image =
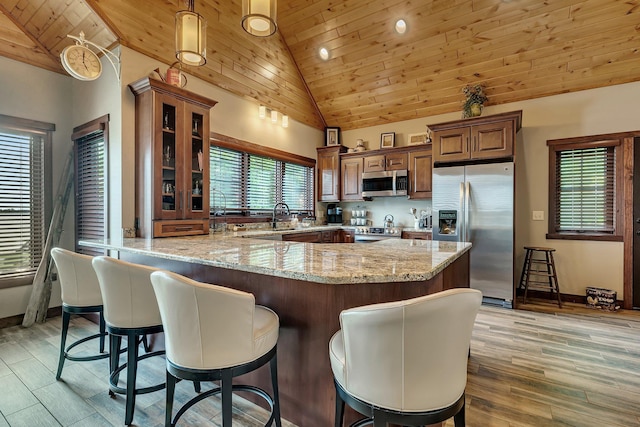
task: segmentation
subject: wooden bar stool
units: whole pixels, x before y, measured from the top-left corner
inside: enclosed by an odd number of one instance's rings
[[[526,303],[527,293],[529,289],[546,291],[550,290],[550,298],[553,298],[553,294],[556,294],[559,307],[561,308],[562,306],[555,264],[553,256],[554,248],[524,246],[526,253],[522,272],[520,280],[520,287],[524,289],[523,303]]]

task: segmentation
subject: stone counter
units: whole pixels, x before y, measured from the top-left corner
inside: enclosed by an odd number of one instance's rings
[[[198,236],[150,239],[124,239],[120,242],[79,242],[83,245],[108,249],[228,269],[318,283],[335,284],[377,283],[422,281],[431,279],[471,247],[470,243],[389,239],[372,243],[311,243],[265,240],[276,233],[298,233],[307,231],[330,230],[337,227],[313,227],[302,229],[278,231],[231,232]]]

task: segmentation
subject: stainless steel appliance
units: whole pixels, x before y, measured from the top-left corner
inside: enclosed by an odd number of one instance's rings
[[[362,175],[362,197],[385,196],[406,196],[408,187],[408,170],[394,170],[392,171],[364,172]]]
[[[355,227],[355,236],[354,241],[357,243],[369,243],[387,239],[397,239],[401,237],[401,229],[397,227]]]
[[[470,286],[483,292],[484,302],[497,304],[507,307],[512,307],[514,293],[514,166],[512,162],[434,168],[432,201],[433,217],[433,239],[447,241],[468,241],[473,244],[470,256]]]

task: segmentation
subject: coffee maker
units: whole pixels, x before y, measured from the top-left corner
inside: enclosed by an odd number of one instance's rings
[[[327,207],[327,223],[330,224],[338,224],[342,225],[342,208],[338,206],[335,205],[337,204],[328,204]]]

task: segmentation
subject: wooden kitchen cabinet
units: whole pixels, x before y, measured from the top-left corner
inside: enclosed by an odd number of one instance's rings
[[[137,232],[139,237],[158,237],[209,234],[209,111],[215,105],[216,101],[148,77],[129,84],[130,89],[135,94],[136,118],[136,148],[137,154],[136,177],[136,208]]]
[[[341,171],[340,166],[340,153],[346,152],[346,147],[340,145],[338,146],[317,147],[317,200],[323,202],[335,202],[340,201],[340,175]]]
[[[402,231],[401,238],[404,239],[426,240],[432,240],[432,233],[428,232],[412,231]]]
[[[364,157],[364,164],[363,171],[366,172],[385,171],[396,170],[407,170],[407,155],[404,151],[399,153],[393,153],[370,155]]]
[[[364,161],[364,156],[359,156],[357,157],[342,157],[340,162],[341,170],[341,200],[362,200],[362,176]]]
[[[313,232],[309,232],[282,234],[282,241],[290,241],[312,243],[322,243],[322,232],[318,231]]]
[[[428,125],[433,133],[433,163],[438,163],[507,158],[512,158],[515,153],[515,136],[521,125],[522,110],[489,116],[465,119],[440,124]]]
[[[408,164],[409,184],[408,199],[430,199],[432,196],[432,148],[426,148],[424,149],[410,151],[408,155]]]

